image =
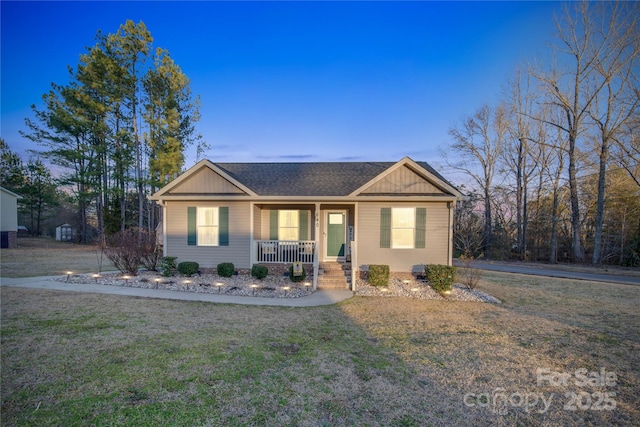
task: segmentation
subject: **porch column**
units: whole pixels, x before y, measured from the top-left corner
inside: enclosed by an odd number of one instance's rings
[[[315,230],[314,234],[315,240],[314,262],[313,269],[313,290],[315,291],[317,287],[317,279],[319,268],[319,261],[320,239],[320,203],[316,202],[315,205],[314,220],[315,226]]]
[[[357,284],[356,282],[359,275],[359,269],[357,257],[358,256],[357,249],[357,240],[358,238],[357,233],[358,213],[359,202],[354,202],[354,209],[353,240],[354,241],[350,242],[351,250],[351,289],[354,293],[356,290]]]
[[[250,245],[249,244],[250,252],[250,263],[249,267],[251,268],[256,262],[256,256],[257,256],[255,247],[254,238],[254,202],[250,202],[249,205],[250,213],[249,211],[250,225],[250,229],[249,233]]]
[[[167,226],[166,215],[167,205],[166,201],[162,200],[160,200],[160,202],[162,206],[162,228],[163,252],[163,256],[167,257]]]

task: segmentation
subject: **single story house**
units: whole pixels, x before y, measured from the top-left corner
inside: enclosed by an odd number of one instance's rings
[[[17,246],[18,222],[17,201],[23,197],[4,188],[0,187],[0,248],[16,248]]]
[[[161,205],[163,210],[163,255],[178,257],[178,261],[194,261],[207,268],[213,267],[222,262],[233,262],[237,268],[248,269],[254,264],[289,264],[300,262],[313,269],[313,286],[322,285],[322,274],[337,270],[343,277],[342,286],[354,289],[356,275],[373,264],[389,265],[391,272],[421,272],[426,264],[452,264],[453,236],[453,211],[456,201],[462,194],[428,164],[405,157],[397,162],[240,163],[218,163],[202,160],[150,197]]]

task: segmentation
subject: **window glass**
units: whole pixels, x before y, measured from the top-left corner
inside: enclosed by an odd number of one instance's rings
[[[197,241],[199,246],[218,246],[219,242],[219,209],[216,207],[197,208],[197,210]]]
[[[392,208],[392,248],[414,248],[415,224],[415,208]]]
[[[299,240],[299,211],[295,210],[279,210],[279,240],[290,240],[295,241]]]

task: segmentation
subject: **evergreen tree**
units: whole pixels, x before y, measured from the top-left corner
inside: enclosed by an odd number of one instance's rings
[[[58,205],[57,185],[50,171],[40,159],[31,160],[28,163],[26,167],[26,180],[20,192],[24,199],[19,200],[20,210],[28,214],[30,219],[30,228],[32,235],[39,236],[42,234],[42,223],[52,213],[52,209]]]
[[[3,138],[0,138],[0,186],[15,193],[19,193],[24,182],[24,168],[22,161],[17,153],[13,152]]]
[[[52,90],[43,96],[44,107],[41,111],[33,107],[36,119],[25,119],[29,132],[23,134],[45,147],[44,156],[65,169],[60,183],[71,186],[79,211],[81,241],[88,241],[89,217],[95,213],[99,233],[117,228],[122,231],[135,219],[139,228],[147,227],[152,229],[156,226],[155,210],[147,205],[147,194],[166,182],[163,177],[175,177],[184,164],[184,149],[201,138],[195,132],[194,124],[199,119],[198,100],[192,96],[189,80],[166,50],[152,48],[153,38],[142,21],[137,24],[129,20],[116,33],[104,35],[98,31],[95,45],[82,55],[76,68],[69,67],[70,81],[66,86],[52,84]],[[132,203],[137,205],[137,210],[131,209]]]

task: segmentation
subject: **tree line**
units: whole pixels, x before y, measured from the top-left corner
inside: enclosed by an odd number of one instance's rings
[[[449,151],[456,154],[446,160],[448,167],[465,173],[471,180],[465,184],[469,196],[456,207],[456,253],[474,257],[529,259],[553,262],[564,261],[640,265],[640,39],[639,34],[640,4],[633,2],[581,2],[566,5],[556,23],[554,43],[545,57],[517,70],[508,82],[497,106],[485,105],[450,128],[452,140]]]
[[[200,154],[207,146],[194,127],[199,118],[199,97],[193,95],[188,78],[173,60],[167,50],[154,46],[151,34],[142,21],[138,23],[128,20],[115,33],[105,34],[98,31],[95,45],[86,49],[75,67],[68,66],[69,82],[63,85],[52,83],[50,90],[42,96],[42,108],[32,105],[34,117],[25,119],[27,130],[21,133],[42,148],[33,154],[61,167],[62,173],[54,182],[70,191],[69,195],[76,209],[79,240],[85,243],[134,225],[140,230],[153,230],[159,219],[158,209],[147,197],[181,172],[185,161],[184,154],[187,147],[195,144]],[[22,192],[18,185],[9,180],[3,170],[3,186]],[[13,153],[5,146],[3,158],[11,159]],[[43,163],[39,160],[34,160],[38,166]]]

